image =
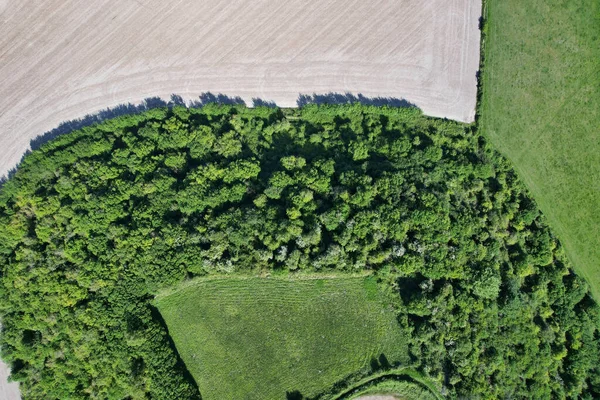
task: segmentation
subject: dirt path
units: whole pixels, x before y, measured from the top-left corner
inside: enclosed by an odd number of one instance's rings
[[[299,94],[339,92],[406,99],[422,108],[426,114],[471,122],[474,118],[479,50],[478,19],[481,13],[481,0],[286,0],[180,0],[176,1],[142,0],[24,0],[16,1],[0,0],[0,176],[15,165],[28,147],[30,139],[55,127],[61,122],[123,103],[136,103],[147,97],[158,96],[168,99],[173,92],[190,100],[207,91],[242,97],[250,105],[253,97],[274,101],[281,106],[295,106]]]
[[[395,396],[389,395],[365,395],[367,396],[362,396],[357,398],[356,400],[400,400],[400,398]]]

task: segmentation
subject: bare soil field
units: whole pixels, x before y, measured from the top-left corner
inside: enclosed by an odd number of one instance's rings
[[[206,91],[241,97],[251,106],[253,97],[271,101],[282,107],[295,107],[299,94],[350,93],[357,95],[406,99],[429,115],[467,121],[473,121],[476,101],[476,74],[479,58],[479,39],[478,20],[481,14],[481,0],[286,0],[179,0],[167,2],[155,0],[26,0],[16,1],[0,0],[0,176],[16,165],[32,138],[54,128],[60,123],[124,103],[137,103],[147,97],[157,96],[167,99],[174,93],[190,101]]]

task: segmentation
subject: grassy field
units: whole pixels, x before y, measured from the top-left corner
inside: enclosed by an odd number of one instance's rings
[[[334,383],[362,369],[366,372],[371,366],[372,359],[384,354],[389,362],[407,363],[406,343],[407,338],[396,322],[394,310],[385,305],[373,278],[357,277],[340,277],[323,279],[231,278],[224,279],[199,280],[183,285],[176,291],[157,296],[156,302],[180,354],[197,383],[204,400],[239,399],[284,399],[287,393],[300,393],[305,396],[313,396],[330,388]]]
[[[511,160],[550,222],[576,268],[592,284],[595,297],[600,300],[600,2],[593,0],[570,1],[564,0],[489,0],[487,7],[487,30],[485,70],[483,76],[484,90],[481,107],[481,126],[483,131],[501,152]]]

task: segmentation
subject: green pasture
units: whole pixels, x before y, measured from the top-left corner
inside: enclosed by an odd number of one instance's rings
[[[486,18],[485,66],[483,76],[483,96],[480,110],[482,131],[504,155],[511,160],[566,248],[568,255],[578,271],[587,278],[597,299],[600,298],[600,3],[596,0],[567,1],[563,0],[488,0]]]
[[[374,366],[384,363],[407,364],[407,333],[403,332],[395,319],[395,313],[384,301],[373,278],[347,276],[320,279],[248,278],[202,279],[184,284],[177,290],[157,296],[155,303],[160,311],[183,361],[196,381],[204,400],[237,399],[283,399],[299,395],[314,396],[350,375],[362,370],[366,373]]]

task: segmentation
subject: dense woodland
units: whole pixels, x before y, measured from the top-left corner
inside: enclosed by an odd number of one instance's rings
[[[0,190],[0,312],[2,320],[1,355],[13,365],[13,378],[20,381],[24,399],[142,398],[165,399],[199,398],[199,393],[176,354],[160,317],[150,304],[156,290],[199,275],[272,270],[292,273],[373,270],[396,306],[400,328],[411,332],[411,354],[415,367],[435,380],[449,397],[514,398],[600,397],[598,310],[585,282],[571,271],[563,250],[505,159],[492,152],[472,126],[423,117],[417,109],[311,105],[298,110],[209,105],[199,109],[165,108],[111,120],[58,138],[27,156],[14,176]]]

